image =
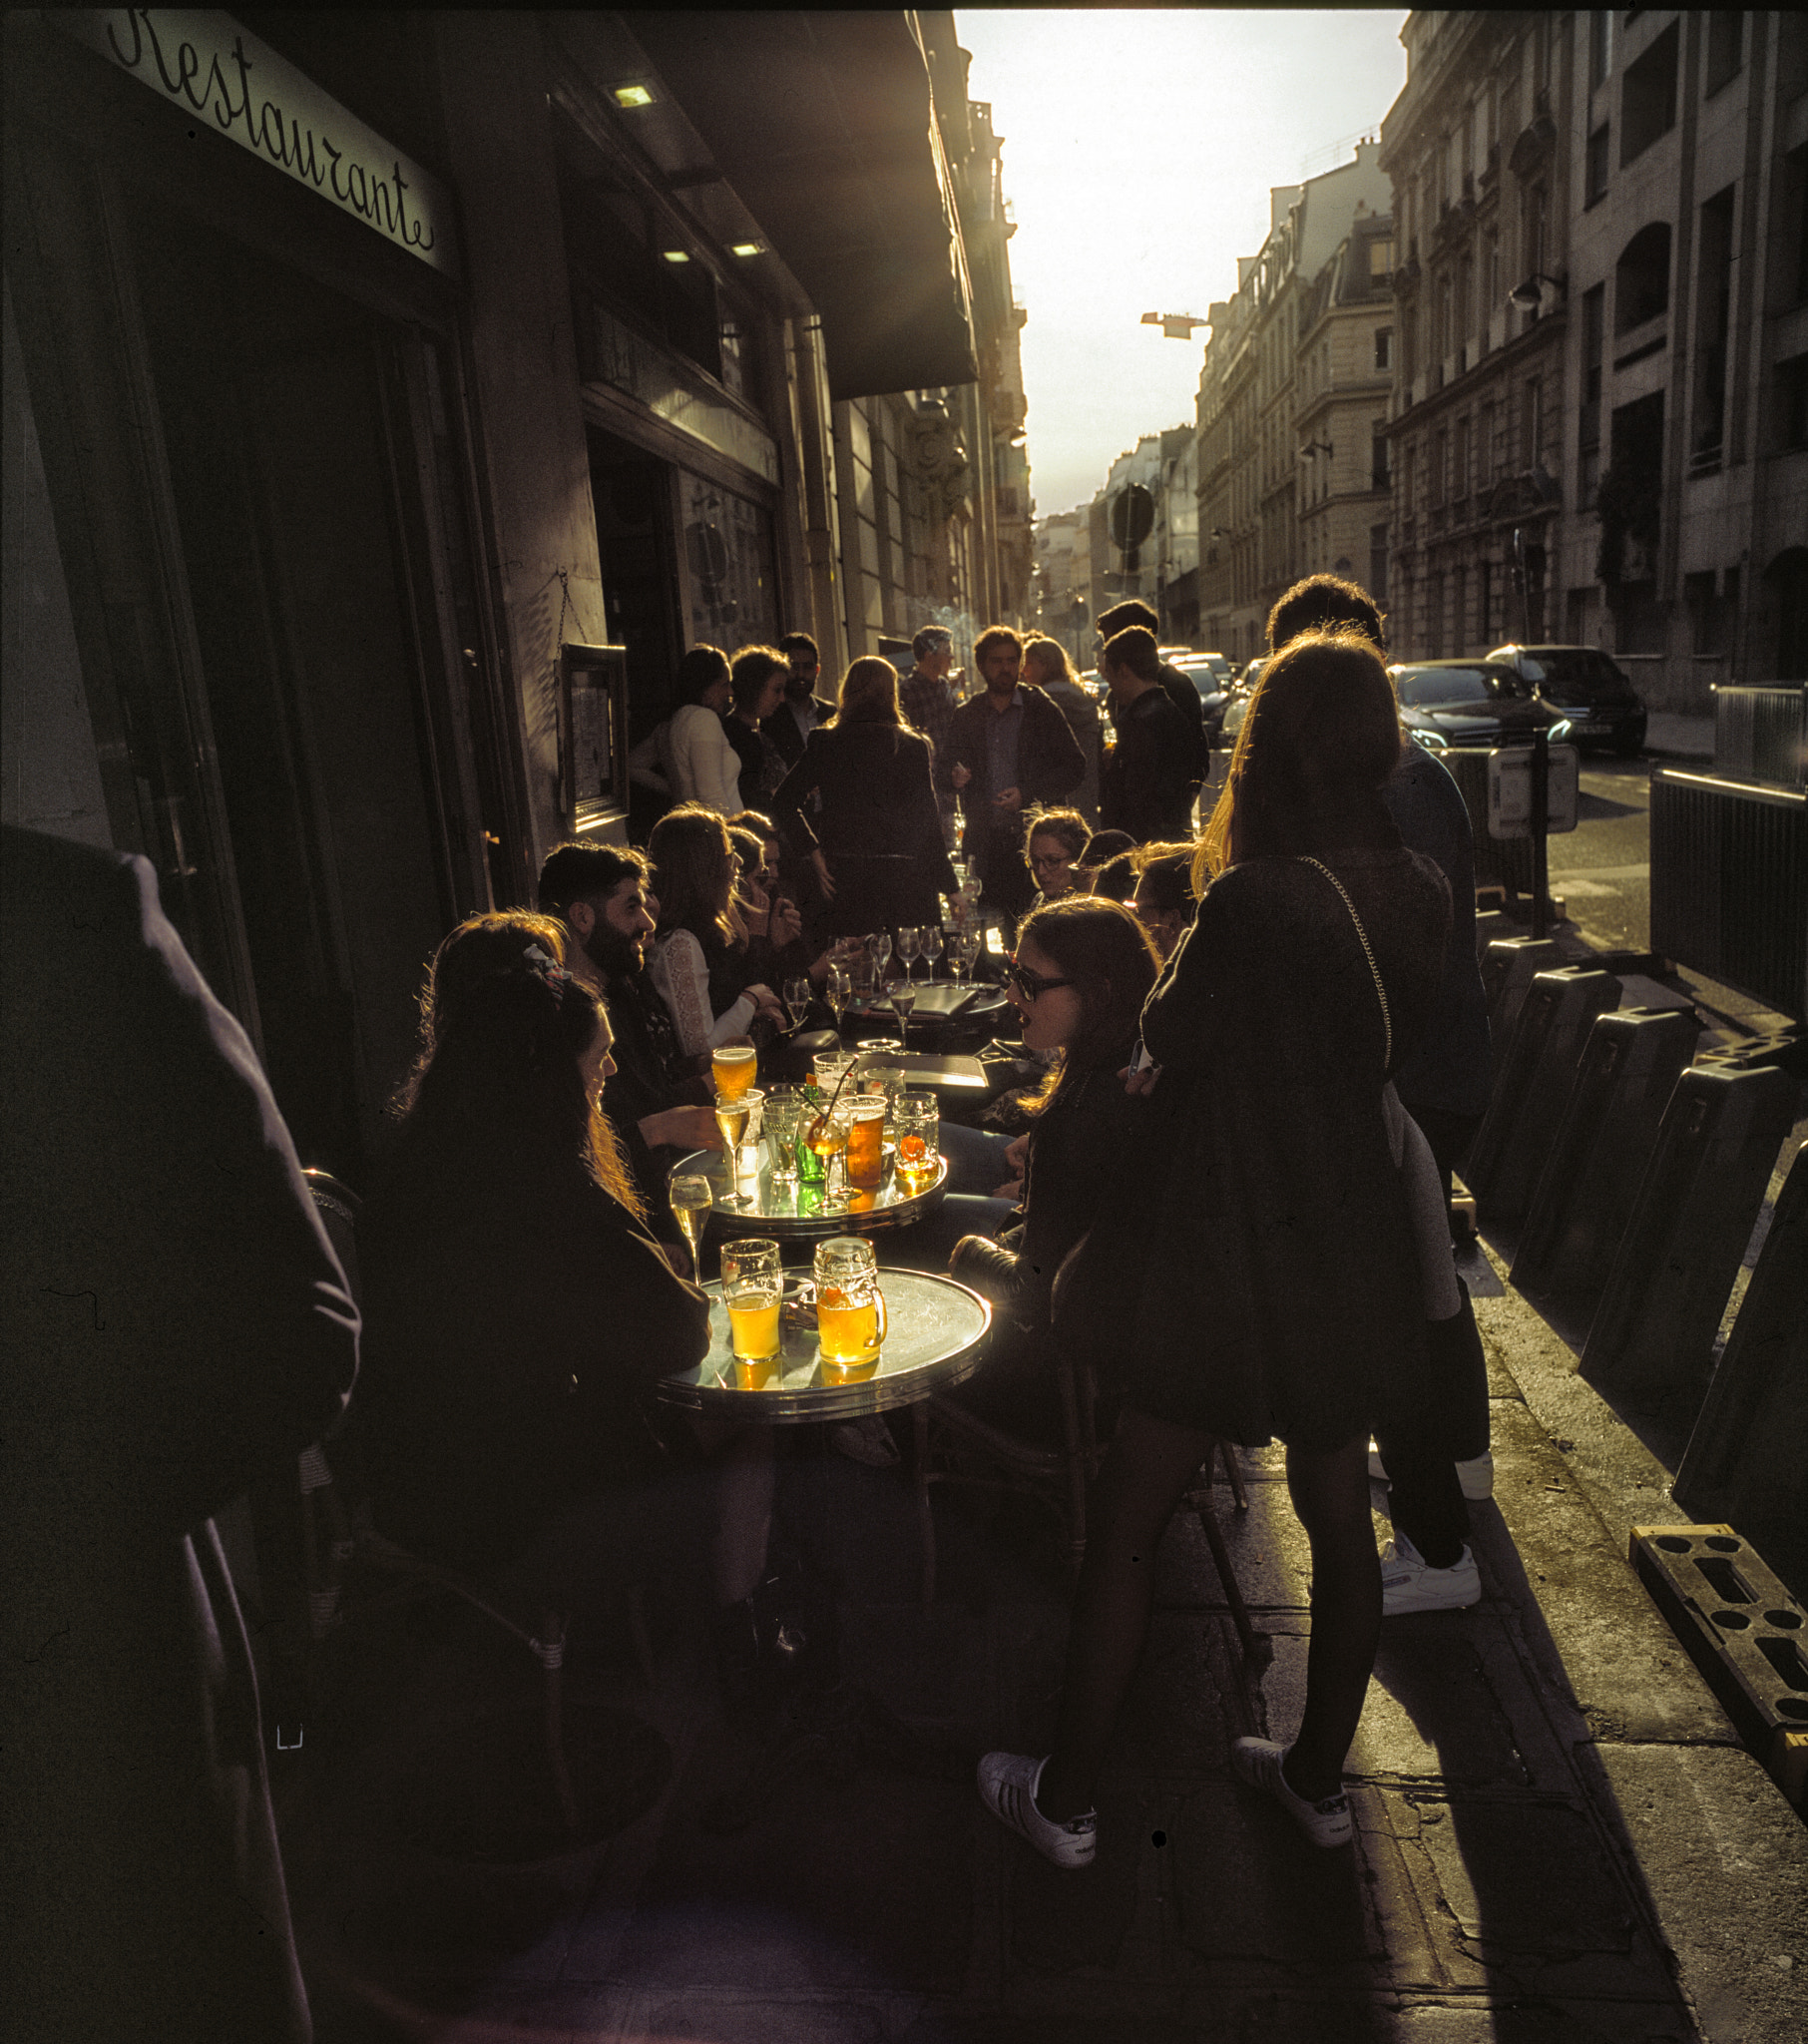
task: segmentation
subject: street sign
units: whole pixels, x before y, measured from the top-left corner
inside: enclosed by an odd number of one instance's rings
[[[1489,758],[1489,832],[1496,840],[1532,836],[1534,748],[1527,746],[1492,751]],[[1576,748],[1559,744],[1548,749],[1549,767],[1546,828],[1550,832],[1573,832],[1578,822],[1580,755]]]

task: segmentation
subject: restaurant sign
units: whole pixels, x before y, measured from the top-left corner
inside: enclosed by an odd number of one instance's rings
[[[52,8],[45,16],[168,100],[195,123],[205,123],[357,219],[400,250],[451,276],[459,273],[451,194],[440,181],[397,151],[288,62],[222,11]]]

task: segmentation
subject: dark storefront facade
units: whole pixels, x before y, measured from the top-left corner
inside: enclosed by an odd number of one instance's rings
[[[678,656],[700,639],[731,649],[806,628],[840,661],[830,374],[836,320],[858,384],[904,389],[960,371],[964,267],[936,170],[932,103],[914,16],[859,17],[836,45],[799,16],[756,17],[780,49],[806,45],[823,89],[859,74],[917,140],[893,150],[860,247],[838,252],[826,320],[786,260],[823,261],[822,215],[847,202],[849,151],[771,199],[777,230],[753,213],[684,105],[723,121],[709,16],[654,17],[674,84],[619,15],[263,9],[234,17],[110,9],[12,14],[7,24],[7,425],[6,819],[143,851],[198,962],[252,1035],[303,1157],[362,1184],[412,1050],[423,964],[446,931],[471,911],[526,902],[545,848],[573,830],[628,831],[626,752],[671,712]],[[887,346],[879,274],[885,212],[916,222],[909,331]]]

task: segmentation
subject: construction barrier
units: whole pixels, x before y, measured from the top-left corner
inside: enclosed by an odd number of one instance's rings
[[[1590,1030],[1563,1118],[1532,1201],[1510,1278],[1523,1293],[1593,1298],[1603,1286],[1656,1142],[1663,1114],[1677,1079],[1693,1053],[1699,1033],[1697,1019],[1689,1009],[1632,1009],[1598,1014]]]
[[[1464,1179],[1484,1215],[1510,1222],[1527,1212],[1575,1086],[1581,1055],[1596,1017],[1618,1005],[1621,984],[1612,974],[1594,968],[1570,967],[1536,973],[1499,1058],[1489,1109],[1476,1135],[1464,1168]]]
[[[1677,1502],[1696,1520],[1731,1519],[1764,1549],[1787,1584],[1808,1591],[1808,1146],[1797,1151],[1777,1200],[1765,1239],[1728,1342],[1709,1386],[1671,1491]]]
[[[1653,1408],[1683,1399],[1698,1404],[1711,1370],[1715,1335],[1781,1146],[1795,1117],[1800,1089],[1794,1077],[1774,1065],[1741,1072],[1703,1062],[1679,1075],[1579,1364],[1587,1380]]]
[[[1740,1737],[1792,1803],[1802,1809],[1808,1779],[1808,1616],[1751,1544],[1728,1524],[1632,1527],[1628,1554],[1636,1573],[1732,1721]]]

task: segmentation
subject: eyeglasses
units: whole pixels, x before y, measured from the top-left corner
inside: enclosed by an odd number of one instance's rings
[[[1032,854],[1030,861],[1032,867],[1039,870],[1048,867],[1059,867],[1073,862],[1074,854],[1064,850],[1056,853]]]
[[[1033,1003],[1047,992],[1059,989],[1071,988],[1076,984],[1072,980],[1044,977],[1021,965],[1013,958],[1006,967],[1006,979],[1027,1001]]]

